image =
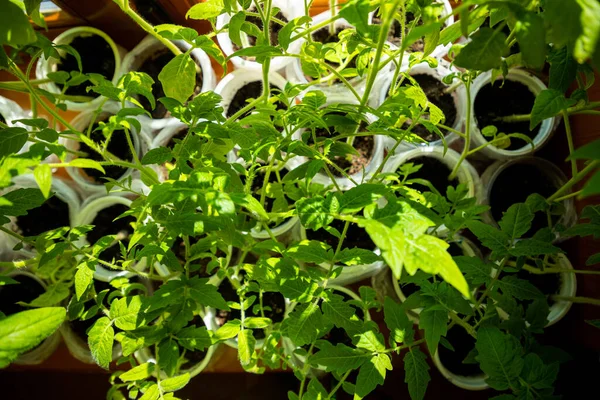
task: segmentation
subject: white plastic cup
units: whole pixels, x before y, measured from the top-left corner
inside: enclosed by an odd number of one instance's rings
[[[236,93],[247,84],[258,81],[262,82],[263,79],[262,72],[258,70],[244,69],[238,69],[226,75],[215,88],[215,93],[220,95],[222,98],[221,105],[223,109],[224,116],[227,116],[227,111]],[[273,85],[283,91],[287,83],[286,79],[276,72],[269,72],[269,84]]]
[[[432,68],[426,63],[421,63],[416,65],[411,68],[406,64],[401,67],[401,71],[409,71],[410,76],[424,74],[432,76],[443,83],[442,79],[452,73],[456,72],[456,68],[443,60],[439,60],[437,68]],[[451,94],[454,100],[454,105],[456,109],[456,118],[451,128],[460,132],[464,131],[467,107],[466,90],[464,85],[460,85]],[[376,87],[376,91],[369,104],[373,107],[379,107],[387,99],[389,90],[393,79],[393,73],[383,74]],[[407,143],[402,143],[396,151],[397,153],[410,149],[418,147],[437,146],[443,146],[442,138],[431,142],[419,144]],[[445,140],[448,147],[458,139],[458,135],[453,132],[448,132],[445,136]],[[459,82],[459,78],[453,78],[453,84]]]
[[[559,117],[554,117],[542,121],[537,134],[532,140],[535,147],[534,150],[528,142],[521,148],[514,150],[502,149],[490,144],[477,152],[482,155],[490,158],[503,160],[531,155],[549,141],[557,126],[560,121]],[[489,142],[480,131],[485,127],[478,126],[475,111],[475,103],[477,95],[482,88],[491,82],[492,74],[488,71],[477,77],[473,82],[471,88],[471,130],[472,148],[476,148]],[[518,69],[511,69],[506,79],[511,81],[518,82],[524,85],[536,96],[542,91],[547,89],[547,86],[539,79],[532,74],[524,70]],[[527,114],[532,110],[523,110],[523,114]],[[501,80],[503,76],[499,76],[496,80]]]
[[[300,59],[294,59],[287,65],[285,75],[293,84],[308,84],[309,81],[302,70]],[[327,94],[338,94],[348,96],[352,96],[347,87],[342,82],[336,83],[321,83],[309,86],[308,90],[320,90]],[[352,86],[359,94],[363,93],[366,85],[366,76],[357,76],[348,80]],[[315,26],[332,18],[332,11],[329,9],[313,17],[311,26]],[[343,18],[339,18],[334,23],[335,29],[344,28],[342,29],[354,28],[351,24]],[[328,29],[327,26],[321,29]]]
[[[71,355],[81,362],[88,364],[97,364],[92,356],[92,355],[87,342],[77,335],[72,329],[68,321],[65,321],[60,328],[60,332],[67,347]],[[112,351],[112,361],[113,361],[119,358],[121,354],[121,347],[119,343],[115,341]]]
[[[141,67],[143,63],[155,53],[165,49],[164,45],[152,36],[148,35],[138,45],[125,56],[120,73],[120,76],[132,71],[136,71]],[[214,90],[216,83],[216,76],[210,58],[203,50],[197,48],[191,51],[190,55],[196,64],[201,67],[202,75],[202,82],[201,93]],[[178,121],[176,118],[170,117],[159,119],[151,118],[145,115],[141,115],[136,118],[150,131],[161,129],[174,121]],[[191,46],[183,40],[177,40],[172,42],[183,51],[187,51]]]
[[[96,198],[84,206],[75,218],[73,226],[90,225],[97,215],[104,209],[119,204],[130,208],[132,201],[126,197],[115,195]],[[94,278],[101,281],[109,282],[113,279],[120,277],[131,277],[135,275],[133,272],[117,270],[110,270],[97,263]],[[90,246],[86,236],[82,236],[74,243],[80,248]],[[135,268],[143,269],[146,264],[140,261]]]
[[[301,1],[273,0],[272,6],[280,9],[284,17],[289,21],[293,20],[304,15],[304,5]],[[232,63],[236,69],[243,69],[261,71],[263,65],[255,61],[248,60],[242,57],[236,56],[231,58]],[[236,52],[228,31],[225,31],[217,34],[217,41],[226,56],[230,56]],[[292,57],[271,57],[270,71],[276,72],[280,71],[296,59]],[[217,31],[221,30],[230,22],[232,15],[225,12],[217,17],[216,25]],[[302,40],[296,40],[288,46],[287,52],[291,54],[298,54],[300,50]],[[246,36],[242,31],[241,35]]]
[[[9,127],[17,126],[27,128],[19,123],[15,124],[11,121],[28,118],[26,112],[20,107],[18,103],[6,97],[0,96],[0,114],[4,119]]]
[[[200,373],[208,366],[216,351],[219,346],[218,344],[216,345],[211,345],[208,349],[205,357],[201,362],[186,370],[181,370],[180,373],[189,373],[191,379]],[[153,353],[149,348],[145,347],[135,352],[134,355],[137,360],[140,364],[147,363],[155,364],[157,362]],[[212,310],[208,309],[203,314],[202,318],[209,331],[216,332],[217,328]],[[167,377],[163,370],[161,380]]]
[[[52,355],[60,343],[60,331],[58,330],[42,341],[38,346],[27,352],[20,355],[13,363],[19,365],[35,365],[40,364]],[[25,276],[34,280],[37,282],[46,290],[47,288],[46,284],[39,278],[30,272],[23,270],[15,270],[7,274],[8,277],[14,277],[20,275]]]
[[[115,60],[115,70],[113,76],[108,78],[115,86],[120,78],[121,59],[125,52],[123,48],[119,46],[105,33],[95,28],[84,26],[69,29],[58,36],[54,41],[54,45],[69,45],[75,38],[96,35],[100,36],[111,46]],[[57,66],[60,61],[54,58],[47,59],[42,57],[38,61],[36,68],[36,79],[46,79],[48,73],[57,71]],[[88,102],[80,102],[66,101],[64,102],[68,110],[75,111],[85,111],[97,109],[105,99],[102,95]],[[44,89],[54,94],[61,94],[62,90],[53,82],[39,85]],[[60,49],[58,53],[63,53]]]
[[[386,267],[385,261],[381,260],[373,263],[367,264],[347,266],[343,265],[335,265],[334,268],[342,267],[342,272],[335,278],[329,280],[330,284],[341,286],[346,286],[374,276]],[[301,240],[307,240],[306,229],[301,226]],[[377,248],[372,252],[379,256],[380,256],[381,252],[379,248]],[[329,269],[329,264],[320,264],[319,266],[326,269]]]
[[[56,176],[52,177],[51,191],[62,201],[68,205],[69,209],[69,218],[68,225],[73,226],[72,224],[75,216],[79,211],[81,207],[81,201],[78,195],[65,180]],[[12,250],[19,241],[15,238],[0,231],[0,252],[5,252],[13,256],[22,256],[29,258],[34,256],[34,249],[28,245],[14,254]],[[13,181],[15,185],[4,191],[7,192],[21,188],[37,188],[39,187],[32,174],[26,174],[15,177]],[[11,216],[10,221],[7,227],[14,232],[18,232],[17,219]]]
[[[106,187],[104,184],[95,182],[85,177],[81,168],[68,167],[67,172],[72,179],[76,182],[81,191],[83,197],[100,193],[106,193]],[[150,142],[149,136],[143,128],[140,133],[134,128],[130,132],[135,151],[140,156],[145,152]],[[78,131],[85,133],[89,125],[94,123],[95,112],[91,111],[87,111],[74,118],[71,124]],[[107,102],[104,106],[101,113],[98,114],[96,121],[100,121],[119,112],[120,106],[114,102]],[[78,151],[80,142],[75,139],[70,139],[63,136],[59,141],[70,150]],[[132,175],[133,170],[128,168],[118,180],[121,180]],[[67,154],[67,161],[71,161],[76,157],[72,154]],[[115,131],[114,135],[123,135],[124,131]],[[133,177],[137,178],[137,170]]]
[[[350,176],[351,180],[344,176],[340,177],[334,176],[336,184],[343,190],[348,190],[356,186],[352,181],[353,180],[359,184],[368,181],[375,173],[383,161],[387,141],[387,137],[380,135],[373,135],[374,141],[374,146],[371,161],[366,165],[364,169]],[[358,100],[339,94],[328,94],[325,106],[333,104],[358,104]],[[333,185],[332,181],[326,173],[318,172],[313,179],[312,182],[327,186]],[[308,161],[308,158],[303,156],[294,157],[293,167],[298,166]],[[303,129],[300,129],[293,133],[293,140],[302,140]],[[372,123],[376,121],[376,117],[370,114],[366,114],[367,123]]]
[[[486,382],[487,376],[484,374],[473,376],[464,376],[456,374],[450,371],[444,366],[439,357],[437,349],[432,358],[434,364],[441,374],[452,384],[460,388],[471,391],[481,391],[489,388],[489,386]],[[460,327],[456,327],[453,329],[463,329]]]
[[[504,170],[513,165],[518,164],[526,164],[534,166],[541,172],[545,173],[555,184],[557,189],[563,186],[567,181],[567,179],[561,170],[554,164],[544,159],[536,157],[524,157],[506,161],[497,161],[488,167],[481,176],[481,187],[485,189],[481,197],[483,205],[490,205],[490,201],[491,191],[497,178]],[[573,198],[562,200],[565,211],[557,222],[568,228],[573,225],[577,219],[577,215]],[[494,226],[498,227],[498,222],[493,217],[490,209],[482,215],[485,222]]]

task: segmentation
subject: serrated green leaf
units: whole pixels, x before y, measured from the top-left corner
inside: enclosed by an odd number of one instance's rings
[[[459,257],[453,257],[459,268],[464,274],[466,279],[471,285],[476,286],[488,283],[491,279],[492,268],[490,264],[486,263],[478,257],[458,256]]]
[[[142,164],[145,165],[155,164],[159,165],[172,160],[173,158],[173,153],[169,148],[165,147],[160,147],[151,150],[146,153],[143,157],[141,161]]]
[[[511,239],[511,241],[519,238],[527,232],[531,227],[534,216],[528,206],[524,203],[518,203],[512,205],[504,214],[499,224],[502,231],[508,235]]]
[[[0,46],[5,44],[15,48],[35,42],[36,38],[35,32],[30,23],[27,17],[21,8],[14,3],[8,0],[0,0],[0,9],[3,11],[0,14]]]
[[[296,210],[303,226],[308,229],[318,230],[319,229],[330,224],[334,218],[332,214],[336,213],[339,209],[339,202],[336,197],[328,194],[327,198],[320,196],[314,196],[310,198],[302,198],[296,202]]]
[[[179,347],[177,343],[174,339],[169,337],[170,338],[165,339],[158,344],[158,350],[157,359],[158,365],[169,377],[173,376],[177,368],[178,362],[180,355]]]
[[[248,329],[244,329],[239,332],[238,339],[238,355],[241,365],[248,365],[251,363],[253,354],[255,350],[256,340],[252,334],[252,330]]]
[[[350,370],[357,369],[371,358],[371,353],[367,353],[341,344],[334,346],[328,342],[324,342],[319,351],[309,358],[309,363],[314,366],[324,366],[328,372],[344,373]]]
[[[500,31],[497,31],[486,27],[479,29],[476,33],[472,35],[472,41],[463,48],[455,59],[456,65],[464,68],[485,71],[500,67],[502,60],[502,56],[506,48],[506,35]]]
[[[223,310],[228,310],[229,308],[226,302],[218,291],[216,286],[208,283],[208,279],[203,279],[195,277],[188,281],[189,293],[190,297],[195,300],[198,304]]]
[[[45,199],[43,195],[39,189],[29,188],[21,188],[5,194],[0,199],[4,205],[0,205],[0,215],[17,216],[27,215],[27,210],[36,208],[40,206],[44,203]]]
[[[339,252],[335,259],[335,263],[341,263],[349,266],[360,265],[366,265],[374,263],[381,260],[381,257],[376,254],[372,251],[364,249],[356,248],[350,249],[344,249]]]
[[[419,327],[425,331],[425,337],[427,344],[427,346],[431,354],[434,354],[438,345],[441,336],[445,336],[447,332],[448,320],[448,311],[434,308],[435,309],[426,309],[421,312],[419,318]]]
[[[531,112],[530,130],[532,130],[545,119],[553,117],[570,106],[569,102],[561,92],[551,89],[547,89],[542,91],[536,96],[533,108]]]
[[[158,76],[167,97],[173,98],[184,104],[194,94],[194,90],[196,83],[196,71],[195,64],[190,55],[183,54],[179,54],[172,59],[161,71]]]
[[[551,255],[561,253],[562,251],[561,249],[547,242],[535,239],[524,239],[517,242],[514,248],[510,249],[510,254],[517,257],[526,256]]]
[[[329,246],[324,243],[313,240],[304,240],[287,248],[286,254],[296,260],[302,261],[303,262],[320,264],[325,263],[333,263],[333,252]]]
[[[40,164],[34,170],[33,174],[37,184],[38,184],[40,190],[46,199],[50,196],[50,192],[52,184],[52,172],[51,167],[47,164]]]
[[[181,389],[187,385],[190,381],[190,377],[189,373],[185,373],[180,375],[160,381],[159,385],[164,392],[173,392]]]
[[[140,314],[142,307],[142,296],[132,296],[130,297],[123,297],[115,300],[111,303],[110,312],[110,317],[115,325],[122,330],[133,330],[139,327],[141,322]]]
[[[524,363],[521,353],[521,347],[518,339],[511,335],[502,333],[498,328],[492,327],[485,327],[478,330],[477,334],[476,349],[478,353],[476,359],[480,364],[481,369],[489,377],[485,380],[493,389],[500,390],[506,390],[512,387],[517,387],[518,378],[523,368]]]
[[[426,355],[417,348],[413,347],[406,353],[403,360],[405,372],[405,378],[404,382],[407,383],[410,396],[412,400],[421,400],[424,398],[428,384],[431,378],[428,372],[430,368],[426,361]]]
[[[476,235],[483,245],[492,250],[495,255],[500,257],[505,255],[509,252],[507,246],[510,239],[507,234],[489,225],[487,225],[479,221],[469,221],[467,224],[468,229]]]
[[[0,368],[6,367],[20,355],[40,344],[45,339],[55,332],[65,319],[66,315],[66,309],[61,307],[49,307],[23,311],[4,318],[0,319]]]
[[[384,304],[384,320],[390,332],[390,339],[398,344],[406,342],[411,343],[414,338],[413,323],[408,318],[405,311],[402,306],[394,301],[390,297],[386,297]]]
[[[525,66],[537,69],[543,67],[546,57],[546,49],[544,21],[542,17],[536,13],[532,12],[519,12],[517,22],[515,26],[516,33],[516,37],[518,41]]]
[[[207,0],[207,1],[193,5],[186,14],[186,18],[189,18],[197,20],[205,20],[217,17],[224,11],[224,5],[223,0]]]
[[[502,291],[506,294],[520,300],[531,300],[543,298],[544,294],[536,287],[526,280],[520,279],[513,275],[507,275],[497,282],[497,284]]]
[[[2,157],[17,153],[24,146],[27,141],[28,137],[28,133],[25,128],[17,127],[9,127],[0,131],[0,157]]]
[[[60,282],[51,285],[47,287],[46,291],[41,295],[35,299],[31,301],[30,305],[34,307],[46,307],[53,306],[58,304],[68,297],[70,293],[69,286],[66,282]]]
[[[114,336],[114,330],[111,321],[108,317],[101,317],[93,325],[88,334],[88,344],[94,361],[102,368],[107,369],[112,359]]]
[[[324,330],[325,324],[322,314],[317,304],[312,303],[295,306],[294,311],[282,322],[282,332],[293,341],[296,346],[302,346],[313,342],[318,338],[320,333]]]
[[[386,354],[378,354],[373,356],[370,360],[361,365],[357,378],[356,385],[356,394],[361,398],[365,397],[375,389],[378,385],[382,385],[385,379],[387,370],[392,370],[392,366],[390,356]]]
[[[567,46],[566,46],[561,49],[556,50],[550,53],[549,58],[550,65],[549,78],[549,88],[559,91],[560,93],[564,93],[575,79],[577,71],[577,63],[572,56],[572,54]]]
[[[79,158],[75,158],[77,159],[74,159],[69,162],[69,166],[73,167],[82,168],[90,168],[95,169],[103,173],[105,173],[103,166],[96,161],[88,159]]]
[[[230,321],[225,324],[216,331],[213,336],[213,341],[222,341],[236,337],[240,331],[241,326],[240,321]]]
[[[594,0],[577,0],[577,2],[581,8],[580,22],[581,26],[581,33],[575,42],[574,55],[577,61],[581,64],[590,59],[596,50],[600,37],[600,20],[598,17],[600,14],[600,3]]]
[[[212,342],[211,337],[206,327],[202,327],[198,328],[194,326],[189,326],[177,332],[176,337],[180,345],[184,347],[189,350],[203,350],[211,346]]]
[[[119,374],[119,379],[124,382],[143,380],[151,376],[155,369],[155,363],[144,363],[133,368],[127,371],[120,375]]]
[[[388,188],[380,184],[370,184],[362,184],[351,189],[345,192],[340,199],[340,210],[347,213],[359,211],[359,210],[368,205],[374,204],[377,200],[386,194],[389,190]]]
[[[144,393],[144,395],[138,400],[158,400],[160,395],[160,390],[157,384],[152,384],[152,385],[148,387]]]

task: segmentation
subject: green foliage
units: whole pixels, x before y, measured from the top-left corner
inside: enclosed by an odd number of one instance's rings
[[[171,399],[199,370],[198,354],[212,354],[213,345],[236,344],[240,365],[251,374],[279,368],[291,369],[300,382],[300,390],[287,396],[298,400],[335,398],[338,389],[363,399],[384,383],[395,353],[403,358],[406,382],[411,399],[423,399],[430,379],[427,355],[418,347],[425,342],[430,354],[442,347],[453,349],[449,328],[464,329],[477,343],[465,362],[478,363],[492,389],[507,392],[496,398],[552,398],[558,367],[553,351],[535,342],[547,324],[552,299],[526,277],[556,273],[563,253],[554,240],[576,236],[600,238],[600,213],[595,205],[584,208],[579,225],[564,226],[559,222],[570,189],[589,176],[581,196],[600,193],[599,141],[570,152],[570,160],[586,160],[586,166],[575,168],[569,183],[547,199],[537,194],[508,208],[496,226],[485,223],[490,208],[477,198],[478,182],[438,188],[413,174],[423,172],[419,162],[405,163],[393,171],[392,164],[407,146],[426,145],[417,130],[441,136],[446,155],[445,121],[450,118],[409,72],[422,62],[435,69],[439,61],[429,55],[465,35],[466,45],[454,44],[449,59],[462,69],[442,78],[449,92],[470,90],[474,80],[490,69],[494,78],[517,66],[540,70],[550,63],[549,87],[537,96],[532,110],[524,110],[518,120],[529,120],[532,129],[548,118],[598,110],[587,94],[595,79],[593,65],[599,65],[600,7],[596,0],[472,1],[454,10],[461,20],[449,26],[440,3],[424,0],[394,2],[351,0],[339,6],[339,14],[320,25],[331,37],[321,43],[306,14],[288,21],[278,20],[271,1],[209,0],[192,6],[186,17],[215,23],[218,16],[228,13],[230,23],[218,31],[202,35],[188,27],[165,23],[148,30],[160,42],[182,41],[189,50],[177,53],[158,75],[158,83],[145,73],[130,71],[113,84],[109,77],[81,73],[82,58],[71,46],[57,46],[31,28],[28,19],[43,27],[38,0],[19,1],[0,2],[0,66],[19,80],[0,86],[30,94],[36,103],[30,118],[0,124],[0,216],[4,232],[19,243],[11,251],[26,254],[26,260],[1,262],[6,271],[25,267],[45,282],[45,293],[21,306],[35,309],[0,317],[0,366],[4,367],[47,337],[65,320],[94,321],[87,339],[93,359],[105,369],[114,361],[129,368],[114,373],[108,398]],[[105,180],[107,192],[120,192],[134,201],[122,217],[131,218],[132,233],[106,232],[95,243],[81,247],[81,237],[91,237],[92,226],[62,227],[24,238],[14,224],[56,194],[56,170],[64,167],[92,169],[107,175],[115,168],[131,169],[130,178]],[[260,64],[266,78],[271,62],[299,49],[290,60],[298,63],[309,82],[267,89],[249,112],[236,119],[224,117],[223,99],[212,91],[196,94],[198,68],[189,54],[199,48],[223,67],[235,55]],[[80,84],[88,91],[118,105],[120,109],[99,124],[100,145],[62,119],[68,88]],[[145,121],[161,106],[188,131],[161,147],[119,160],[106,147],[115,139],[144,141]],[[63,51],[77,59],[76,71],[53,71],[47,77],[65,90],[63,94],[48,93],[16,67],[25,52],[34,57],[59,58]],[[371,267],[384,268],[403,290],[414,284],[414,291],[402,304],[364,285],[356,295],[334,285]],[[534,145],[524,133],[502,132],[494,125],[480,130],[497,147],[506,149],[514,138]],[[224,55],[213,39],[215,33],[227,34],[238,50]],[[317,370],[331,372],[338,383],[329,391],[316,378]],[[384,155],[366,154],[360,144],[385,142]],[[92,148],[81,155],[61,143],[66,137]],[[30,173],[39,188],[21,188],[16,177]],[[464,238],[467,230],[478,238],[484,258]],[[142,21],[125,0],[114,0],[136,22]],[[380,96],[382,75],[389,88],[381,106],[372,100]],[[339,32],[328,31],[340,17],[351,26]],[[386,329],[382,329],[370,318],[382,310]],[[466,146],[458,163],[482,149]],[[0,280],[2,287],[18,283],[3,271]],[[119,272],[108,284],[96,279],[107,272]],[[369,12],[376,10],[381,23],[369,23]],[[392,33],[400,34],[393,48],[385,42]],[[119,344],[124,357],[113,361],[113,351]],[[471,127],[464,126],[457,135],[469,138]],[[588,265],[600,263],[598,253],[587,260]],[[165,97],[154,98],[160,82]],[[424,336],[416,336],[415,316]],[[151,361],[135,358],[149,353]]]

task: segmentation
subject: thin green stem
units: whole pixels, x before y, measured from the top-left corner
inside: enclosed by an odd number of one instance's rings
[[[600,306],[600,299],[591,298],[587,297],[567,296],[558,295],[554,295],[550,297],[556,301],[567,301],[569,302],[583,304],[587,304],[596,306]]]
[[[469,74],[465,83],[467,102],[466,120],[464,137],[465,141],[464,148],[458,161],[449,177],[450,181],[451,180],[455,179],[458,173],[460,167],[468,155],[471,143],[471,95],[470,91],[471,81],[471,77]]]
[[[333,389],[329,394],[327,398],[327,400],[332,399],[332,398],[335,394],[342,386],[345,381],[348,377],[352,371],[351,369],[344,374],[336,385]]]
[[[572,155],[575,149],[574,148],[573,137],[568,113],[564,109],[562,112],[565,128],[569,150],[569,154]],[[575,159],[571,159],[571,168],[572,176],[576,175],[578,171],[577,165],[577,161]]]
[[[34,242],[3,226],[0,226],[0,231],[1,231],[12,237],[16,239],[20,242],[24,242],[32,245],[36,244]]]
[[[592,171],[600,166],[600,160],[595,160],[591,162],[583,169],[574,176],[564,185],[551,196],[547,199],[550,203],[556,201],[556,199],[561,197],[562,194],[568,190],[578,183],[588,175],[588,173]]]

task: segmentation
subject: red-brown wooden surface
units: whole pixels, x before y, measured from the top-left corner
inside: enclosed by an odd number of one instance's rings
[[[109,386],[108,379],[109,373],[95,366],[82,363],[70,356],[65,346],[62,342],[56,352],[42,364],[35,366],[12,366],[0,373],[0,398],[13,399],[104,399]],[[548,329],[541,339],[545,344],[552,344],[567,350],[575,360],[562,368],[559,389],[566,399],[581,399],[594,398],[593,392],[597,393],[595,380],[599,377],[600,332],[583,321],[600,318],[600,308],[574,304],[569,313],[561,322]],[[222,345],[217,354],[205,372],[197,377],[178,395],[184,399],[285,399],[287,390],[297,390],[298,381],[291,373],[271,372],[262,377],[244,373],[238,363],[236,351]],[[143,37],[131,21],[118,14],[119,10],[108,4],[111,0],[85,1],[88,7],[96,7],[99,15],[88,16],[82,19],[95,21],[94,25],[104,30],[115,21],[122,25],[117,29],[127,34],[112,36],[115,41],[127,48],[134,46],[130,33]],[[493,391],[469,392],[456,388],[444,379],[432,364],[430,372],[432,378],[425,398],[432,399],[452,398],[463,399],[486,399],[494,395]],[[405,382],[401,355],[393,355],[394,370],[388,374],[385,384],[368,397],[375,399],[408,399],[408,393]],[[588,115],[571,116],[571,121],[576,148],[600,138],[600,118]],[[562,244],[575,268],[586,269],[585,262],[590,255],[600,252],[600,243],[588,238],[571,240]],[[564,129],[562,123],[551,142],[536,154],[553,161],[569,175],[569,164],[564,161],[568,152]],[[600,277],[578,275],[578,296],[600,297]],[[28,96],[20,93],[0,91],[0,95],[13,99],[25,109],[29,108]],[[185,9],[179,1],[159,0],[160,4],[171,4],[171,8],[167,7],[170,17],[177,19],[172,13],[184,13]],[[311,11],[313,15],[327,9],[328,0],[316,0]],[[590,101],[600,101],[600,83],[596,83],[590,90]],[[576,201],[578,212],[587,204],[598,204],[598,197]],[[48,37],[53,38],[65,28],[49,30]],[[3,70],[0,74],[0,81],[14,79]],[[77,4],[72,0],[60,0],[61,6]],[[74,112],[60,113],[69,120],[76,116]],[[379,322],[383,320],[381,315],[375,314],[374,319]],[[180,14],[177,22],[184,23],[185,19]],[[201,28],[192,23],[200,31],[204,31],[206,25]],[[214,63],[219,76],[220,68]],[[39,115],[45,115],[42,108]],[[105,7],[97,7],[101,2]],[[106,7],[112,7],[109,13]]]

